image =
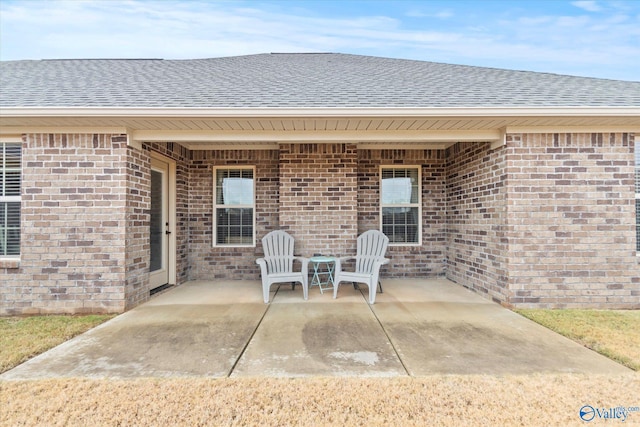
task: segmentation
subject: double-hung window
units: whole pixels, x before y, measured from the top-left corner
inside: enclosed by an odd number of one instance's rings
[[[254,246],[255,214],[255,169],[251,167],[215,167],[214,172],[214,246]]]
[[[417,166],[381,166],[381,184],[380,188],[381,198],[380,208],[381,212],[381,230],[390,240],[390,244],[403,245],[412,245],[421,244],[421,168]]]
[[[12,258],[20,255],[20,217],[21,195],[21,155],[22,147],[20,142],[0,142],[0,258]]]
[[[636,250],[639,255],[640,253],[640,136],[635,138],[635,195],[636,217]]]

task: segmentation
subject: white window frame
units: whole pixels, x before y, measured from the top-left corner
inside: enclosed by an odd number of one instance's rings
[[[379,180],[380,184],[379,199],[379,208],[380,226],[379,230],[383,233],[383,208],[411,208],[418,207],[418,231],[417,229],[418,238],[417,242],[394,242],[390,241],[389,246],[422,246],[422,240],[423,229],[422,218],[422,194],[423,190],[422,175],[422,169],[421,165],[381,165],[379,171]],[[418,200],[416,203],[402,204],[383,204],[382,199],[382,191],[383,171],[390,169],[417,169],[418,175]]]
[[[212,243],[213,247],[255,247],[256,243],[256,170],[255,166],[222,165],[213,167],[213,221]],[[217,204],[217,176],[219,170],[232,170],[236,171],[245,170],[251,170],[253,179],[253,199],[252,204]],[[218,238],[217,234],[218,228],[218,217],[217,213],[218,209],[252,209],[253,213],[252,218],[252,236],[251,243],[218,243]]]
[[[0,138],[0,151],[4,150],[6,144],[22,144],[22,139],[17,137],[7,137],[3,138]],[[15,196],[4,196],[0,193],[0,204],[16,202],[21,204],[21,195]],[[7,261],[20,260],[20,253],[16,254],[9,255],[1,254],[0,252],[0,260]],[[21,147],[20,164],[20,188],[22,189],[23,175],[23,171],[22,160],[23,156],[22,149]],[[0,163],[0,169],[4,170],[4,165]],[[19,219],[20,225],[22,222],[21,213]],[[0,175],[1,180],[3,175]],[[20,229],[20,235],[22,234]],[[22,193],[21,189],[20,193]]]

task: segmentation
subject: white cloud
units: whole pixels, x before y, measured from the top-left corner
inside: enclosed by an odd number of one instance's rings
[[[575,1],[571,2],[571,4],[577,7],[590,12],[598,12],[602,10],[602,7],[595,1],[588,0],[584,0],[582,1]]]
[[[409,17],[420,18],[429,18],[434,17],[440,19],[448,19],[454,17],[454,12],[449,9],[443,9],[438,11],[432,12],[424,12],[419,9],[410,9],[405,15]]]

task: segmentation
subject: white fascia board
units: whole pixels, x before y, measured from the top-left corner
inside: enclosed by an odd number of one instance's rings
[[[0,109],[0,117],[147,117],[151,118],[174,117],[234,117],[254,118],[285,117],[473,117],[531,117],[554,116],[563,117],[594,116],[640,116],[640,107],[471,107],[449,108],[301,108],[297,109],[281,108],[132,108],[116,107],[112,108],[98,107],[5,107]]]
[[[0,126],[0,135],[5,134],[39,133],[70,134],[74,133],[77,134],[85,133],[92,134],[125,134],[130,131],[126,127],[84,126]]]
[[[0,143],[9,143],[22,142],[22,139],[20,134],[1,134],[0,132]]]
[[[213,131],[155,130],[151,131],[141,130],[133,130],[130,138],[136,141],[153,142],[187,142],[191,143],[240,142],[250,143],[254,142],[265,143],[328,142],[351,141],[367,143],[382,142],[454,142],[464,141],[477,142],[494,141],[502,139],[502,132],[490,130],[448,131],[357,131],[329,131],[325,130],[313,131]]]

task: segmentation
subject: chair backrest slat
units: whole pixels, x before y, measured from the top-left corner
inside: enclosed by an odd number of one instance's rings
[[[271,273],[282,273],[291,272],[293,268],[294,248],[294,240],[292,236],[282,230],[278,230],[269,233],[262,238],[263,249],[265,254],[264,258],[267,264],[268,271]]]
[[[369,273],[373,272],[373,268],[376,261],[384,257],[386,252],[389,240],[384,234],[376,230],[369,230],[358,237],[357,242],[356,265],[356,272],[361,273]]]

